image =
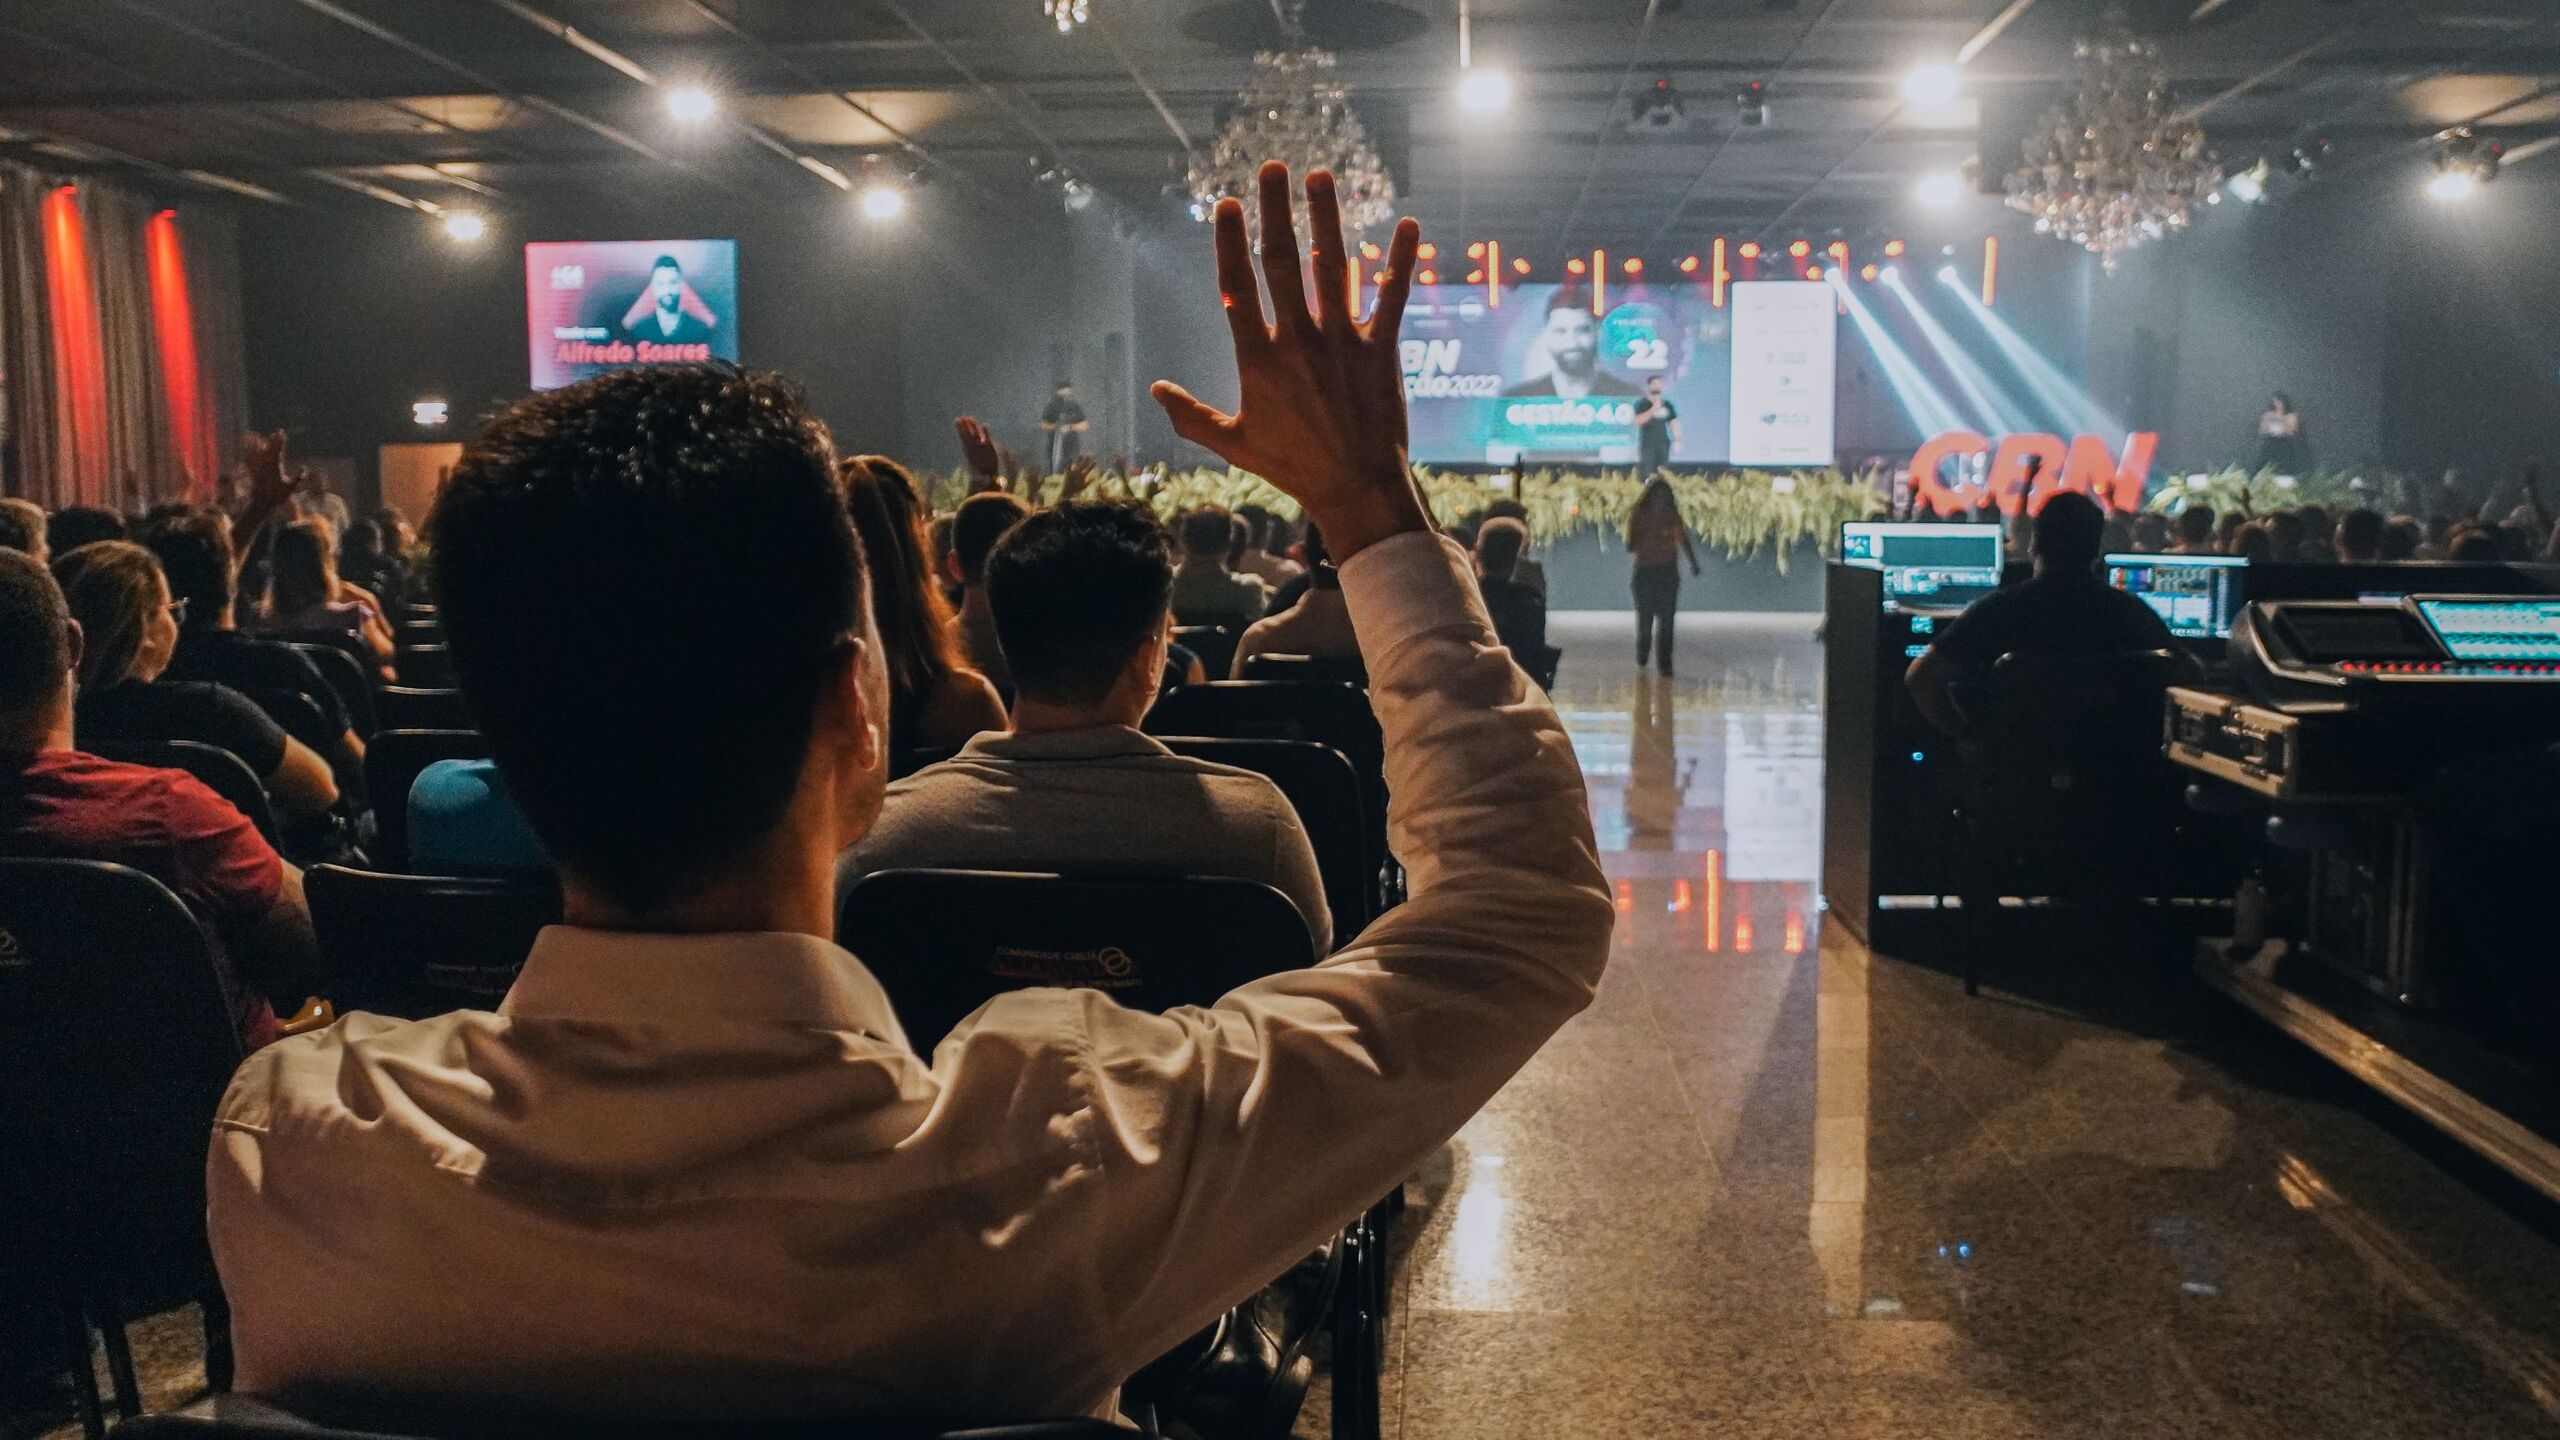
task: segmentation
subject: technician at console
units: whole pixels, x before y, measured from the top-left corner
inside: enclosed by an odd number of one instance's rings
[[[2087,495],[2067,490],[2051,495],[2034,519],[2031,543],[2033,574],[2029,580],[1982,597],[1952,621],[1906,671],[1905,684],[1923,718],[1951,736],[1963,734],[1969,725],[1956,697],[1963,686],[1980,681],[2003,654],[2080,655],[2123,651],[2176,650],[2163,619],[2141,600],[2107,584],[2095,570],[2103,545],[2104,515]]]

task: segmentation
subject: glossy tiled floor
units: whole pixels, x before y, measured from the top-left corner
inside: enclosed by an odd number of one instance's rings
[[[1410,1440],[1589,1437],[2279,1437],[2560,1435],[2560,1226],[2445,1158],[2312,1059],[2184,981],[2167,945],[2022,943],[1986,996],[1968,1001],[1948,974],[1879,956],[1821,924],[1814,900],[1820,809],[1819,655],[1807,620],[1688,617],[1673,682],[1637,678],[1623,618],[1558,619],[1567,657],[1557,696],[1580,751],[1622,916],[1615,963],[1598,1000],[1471,1125],[1416,1188],[1391,1349],[1389,1433]]]
[[[1598,999],[1410,1187],[1388,1344],[1387,1434],[1404,1439],[2004,1440],[2211,1436],[2252,1440],[2560,1436],[2560,1226],[2373,1105],[2324,1066],[2183,980],[2164,945],[2021,942],[1979,1000],[1937,970],[1883,957],[1822,926],[1815,902],[1821,783],[1818,652],[1806,619],[1690,620],[1673,682],[1637,678],[1622,616],[1556,620],[1567,655],[1558,696],[1583,760],[1622,915],[1615,963]],[[201,1385],[192,1330],[167,1316],[136,1335],[155,1406]],[[60,1424],[60,1411],[10,1428],[13,1436]],[[1300,1431],[1322,1433],[1321,1393]]]

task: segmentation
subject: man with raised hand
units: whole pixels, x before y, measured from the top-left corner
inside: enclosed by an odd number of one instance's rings
[[[1101,1410],[1125,1377],[1279,1274],[1421,1164],[1593,995],[1613,922],[1576,761],[1556,714],[1496,644],[1462,551],[1434,534],[1407,470],[1397,338],[1419,231],[1400,225],[1373,319],[1354,320],[1332,178],[1308,176],[1320,293],[1308,308],[1283,167],[1262,173],[1265,270],[1276,314],[1265,321],[1239,206],[1219,205],[1215,247],[1243,385],[1233,416],[1159,386],[1176,429],[1299,498],[1332,540],[1371,673],[1411,897],[1322,966],[1267,976],[1204,1008],[1136,1014],[1094,991],[1024,990],[994,999],[919,1058],[873,977],[831,942],[833,859],[878,813],[888,689],[825,433],[785,385],[713,366],[620,372],[525,400],[473,444],[446,486],[432,529],[449,646],[495,759],[561,873],[567,923],[542,932],[502,1009],[405,1023],[362,1014],[254,1057],[224,1100],[210,1164],[210,1218],[246,1391],[679,1420],[804,1415],[1000,1418]]]

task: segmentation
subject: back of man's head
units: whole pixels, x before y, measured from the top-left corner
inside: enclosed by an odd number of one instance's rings
[[[2059,491],[2050,495],[2035,516],[2030,551],[2042,565],[2055,570],[2085,570],[2094,564],[2102,550],[2106,516],[2095,501],[2079,491]]]
[[[140,541],[159,558],[173,599],[186,602],[185,629],[192,632],[215,629],[234,598],[235,556],[228,525],[219,514],[204,510],[192,510],[145,526]]]
[[[1479,530],[1475,548],[1484,573],[1488,579],[1506,580],[1511,578],[1528,540],[1527,527],[1519,521],[1506,517],[1496,517],[1485,521]]]
[[[2217,515],[2211,506],[2203,503],[2190,503],[2179,511],[2175,519],[2176,530],[2179,540],[2190,548],[2202,547],[2210,543],[2216,533]]]
[[[1142,506],[1126,501],[1076,501],[1032,514],[1005,535],[987,561],[986,581],[997,637],[1018,693],[1028,700],[1062,706],[1092,706],[1104,701],[1138,652],[1162,630],[1170,603],[1172,572],[1162,528]]]
[[[48,525],[50,549],[57,555],[99,540],[119,540],[127,538],[127,526],[122,515],[115,511],[95,506],[72,506],[53,512]]]
[[[55,702],[66,682],[70,666],[68,606],[50,572],[30,555],[14,550],[0,550],[0,720],[18,720],[35,708]]]
[[[841,670],[840,638],[864,631],[862,558],[834,478],[831,439],[795,388],[777,377],[713,365],[620,371],[524,400],[500,415],[462,455],[428,522],[439,614],[467,703],[513,795],[564,872],[626,908],[643,909],[727,861],[778,824],[797,790],[824,684]]]
[[[2385,525],[2384,516],[2366,507],[2348,510],[2338,521],[2335,538],[2337,554],[2343,562],[2370,562],[2378,559]]]
[[[15,497],[0,498],[0,548],[31,555],[40,555],[45,547],[47,529],[45,512],[31,501]]]
[[[949,538],[952,556],[964,584],[975,587],[983,582],[986,562],[998,540],[1030,513],[1031,507],[1020,498],[1006,492],[990,491],[964,499],[951,517]]]
[[[1180,521],[1179,537],[1186,557],[1208,558],[1215,557],[1223,558],[1228,552],[1233,535],[1232,519],[1225,509],[1214,505],[1200,507],[1185,514]]]

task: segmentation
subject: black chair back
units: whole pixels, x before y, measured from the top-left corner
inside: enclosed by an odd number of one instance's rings
[[[1386,857],[1385,824],[1387,799],[1382,732],[1365,693],[1348,685],[1300,684],[1266,681],[1216,681],[1181,687],[1156,702],[1143,724],[1150,735],[1311,741],[1338,751],[1349,760],[1360,779],[1373,858],[1382,865]]]
[[[1172,638],[1199,658],[1208,679],[1214,681],[1227,679],[1231,672],[1236,648],[1242,633],[1241,627],[1222,625],[1176,625],[1171,632]]]
[[[1178,754],[1255,773],[1271,781],[1289,801],[1307,832],[1318,861],[1337,948],[1355,937],[1379,913],[1378,866],[1372,852],[1364,802],[1357,773],[1342,753],[1309,741],[1165,736],[1163,743]]]
[[[272,805],[259,777],[237,756],[216,746],[192,741],[112,741],[80,742],[83,749],[102,758],[124,763],[185,771],[248,818],[271,847],[279,844],[279,831]]]
[[[2174,811],[2179,787],[2172,783],[2162,749],[2166,690],[2173,660],[2166,651],[2069,655],[2007,654],[1998,659],[1968,707],[1972,726],[1967,749],[1968,808],[1978,837],[2012,868],[2027,867],[2041,875],[2083,865],[2092,853],[2125,854],[2149,849],[2134,826],[2156,824]]]
[[[0,1155],[0,1194],[11,1217],[10,1233],[40,1248],[83,1291],[138,1298],[156,1288],[206,1281],[203,1171],[212,1118],[242,1053],[210,939],[182,902],[155,878],[124,866],[82,860],[0,859]]]
[[[365,763],[366,790],[375,800],[376,837],[368,852],[376,865],[387,872],[403,872],[408,865],[408,797],[418,775],[429,765],[448,759],[484,759],[489,754],[485,740],[475,731],[464,729],[403,729],[379,731],[367,748]]]
[[[369,738],[379,727],[373,703],[373,688],[364,665],[345,650],[331,646],[297,642],[288,642],[312,662],[338,698],[351,726],[360,738]]]
[[[1349,685],[1365,690],[1369,682],[1364,659],[1356,654],[1319,656],[1272,653],[1255,654],[1245,661],[1241,678],[1246,680]]]
[[[561,919],[560,893],[553,879],[431,877],[385,874],[320,864],[305,873],[306,896],[323,955],[334,978],[331,997],[341,1011],[361,1010],[413,1019],[464,1009],[494,1009],[511,985],[540,929]]]
[[[926,1055],[956,1024],[996,995],[1023,988],[1097,988],[1127,1008],[1152,1011],[1212,1002],[1238,986],[1271,973],[1306,967],[1313,943],[1296,906],[1272,886],[1230,877],[1148,880],[976,871],[891,870],[864,877],[841,897],[837,938],[881,980],[912,1043]]]
[[[406,616],[395,625],[395,641],[399,648],[405,649],[425,645],[443,645],[445,640],[439,619],[432,614],[422,617]]]
[[[218,1393],[174,1411],[132,1417],[116,1425],[109,1440],[1134,1440],[1138,1432],[1089,1417],[957,1427],[925,1423],[743,1419],[689,1424],[486,1412],[470,1416],[432,1415],[408,1409],[353,1409],[296,1402],[290,1407],[262,1396]]]
[[[477,726],[470,716],[458,689],[389,685],[377,691],[377,710],[384,729],[473,729]]]
[[[447,647],[441,643],[406,646],[399,649],[396,656],[396,672],[402,685],[420,688],[453,688],[456,682]]]

